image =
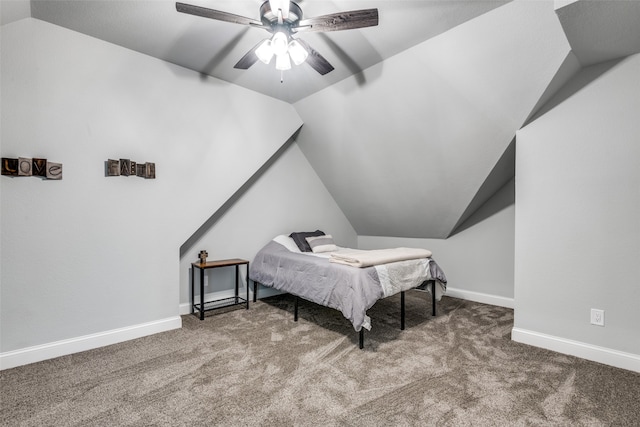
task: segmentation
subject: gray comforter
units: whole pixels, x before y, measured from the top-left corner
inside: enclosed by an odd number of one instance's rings
[[[250,265],[249,278],[265,286],[274,288],[298,296],[309,301],[339,310],[353,325],[356,332],[363,328],[370,329],[370,320],[366,313],[379,299],[390,295],[382,287],[376,267],[358,268],[329,262],[328,258],[293,252],[275,241],[271,241],[259,251]],[[431,273],[427,267],[426,276],[410,286],[412,289],[431,277]]]

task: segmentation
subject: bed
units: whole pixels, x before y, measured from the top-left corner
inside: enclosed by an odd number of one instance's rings
[[[432,315],[436,316],[436,303],[446,291],[446,277],[427,249],[397,248],[389,250],[366,251],[340,247],[333,243],[332,236],[317,230],[315,232],[303,232],[278,236],[269,242],[258,252],[250,265],[249,277],[254,283],[254,302],[257,298],[258,284],[292,294],[295,298],[294,318],[297,322],[298,302],[299,298],[338,310],[348,319],[359,334],[359,347],[363,348],[363,329],[371,330],[372,324],[367,312],[378,300],[401,293],[401,329],[404,329],[404,292],[411,289],[425,290],[432,294]]]

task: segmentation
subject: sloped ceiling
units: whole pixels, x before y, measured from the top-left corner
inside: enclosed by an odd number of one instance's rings
[[[381,11],[379,27],[303,36],[337,68],[323,78],[305,65],[285,73],[283,84],[275,68],[259,63],[247,71],[234,70],[232,65],[265,35],[264,31],[177,13],[174,1],[64,0],[32,0],[27,8],[18,0],[2,23],[22,17],[28,9],[33,16],[292,103],[305,123],[297,137],[297,142],[359,235],[444,238],[451,235],[513,175],[514,134],[583,66],[640,52],[640,1],[555,1],[401,0],[333,1],[305,0],[300,2],[306,17],[347,10],[376,7]],[[261,0],[184,1],[255,18]]]
[[[259,62],[246,71],[234,69],[233,65],[248,51],[269,34],[263,30],[176,12],[175,1],[157,0],[31,0],[31,12],[33,17],[102,39],[163,60],[290,102],[294,102],[359,72],[404,50],[510,1],[506,0],[383,0],[353,0],[341,1],[305,0],[299,2],[306,18],[337,12],[375,7],[379,9],[380,22],[377,27],[326,33],[307,33],[297,36],[308,42],[334,66],[335,70],[322,77],[306,64],[285,72],[280,84],[281,74],[272,64],[266,65]],[[258,19],[261,0],[181,0],[188,3]]]
[[[636,0],[618,1],[586,1],[582,0],[567,4],[559,3],[556,12],[573,51],[579,60],[582,66],[587,66],[640,52],[640,1]]]
[[[366,70],[360,75],[343,81],[294,104],[305,124],[300,134],[299,144],[360,235],[443,238],[451,235],[514,175],[515,132],[543,107],[548,99],[578,72],[582,64],[619,57],[640,51],[637,34],[640,30],[639,2],[602,2],[582,1],[557,7],[553,2],[515,1],[480,16]],[[583,41],[600,39],[592,45]]]
[[[0,24],[2,25],[26,18],[31,17],[31,8],[29,0],[0,0]]]
[[[347,79],[294,105],[305,123],[299,138],[301,148],[347,215],[359,235],[444,238],[450,234],[484,182],[513,139],[516,131],[527,118],[570,51],[551,2],[514,2],[494,10],[397,55],[365,71],[362,78],[367,84],[360,84],[356,78]]]

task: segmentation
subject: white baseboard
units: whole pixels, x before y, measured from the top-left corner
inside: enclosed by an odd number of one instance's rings
[[[478,302],[512,309],[514,308],[514,299],[488,294],[459,289],[454,288],[447,286],[446,296]]]
[[[0,353],[0,370],[9,369],[15,367],[63,356],[134,339],[182,327],[182,319],[178,316],[112,330],[30,347],[7,352]]]
[[[632,354],[581,342],[514,327],[512,330],[512,340],[521,343],[543,348],[561,353],[579,357],[585,359],[612,366],[636,372],[640,372],[640,355]]]
[[[181,316],[184,315],[190,314],[190,303],[181,303],[179,306],[179,313]]]

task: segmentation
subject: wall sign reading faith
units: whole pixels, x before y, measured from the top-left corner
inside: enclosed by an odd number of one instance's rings
[[[106,163],[106,176],[136,176],[148,179],[156,179],[155,170],[155,163],[146,162],[142,163],[136,162],[129,159],[120,159],[118,160],[108,159]]]
[[[1,174],[9,176],[36,176],[51,180],[62,180],[62,164],[58,163],[50,162],[46,159],[40,158],[27,158],[23,157],[15,158],[8,158],[2,157]]]

